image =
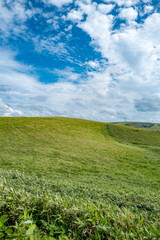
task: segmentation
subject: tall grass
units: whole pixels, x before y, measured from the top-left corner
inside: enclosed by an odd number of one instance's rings
[[[159,209],[154,205],[149,206],[143,205],[135,201],[134,196],[127,204],[127,199],[112,199],[113,196],[105,199],[103,195],[99,199],[88,197],[85,194],[80,197],[75,193],[75,189],[69,186],[71,192],[65,191],[61,194],[57,192],[53,191],[54,186],[52,181],[46,181],[46,179],[40,179],[35,176],[27,176],[24,174],[17,171],[10,171],[5,174],[5,171],[1,171],[1,176],[0,197],[1,195],[0,211],[1,215],[0,220],[0,238],[3,239],[83,239],[159,239],[160,235]],[[93,189],[86,189],[92,194]],[[24,185],[27,181],[28,185]]]

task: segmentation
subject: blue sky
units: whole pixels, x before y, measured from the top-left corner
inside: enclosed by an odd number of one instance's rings
[[[160,2],[155,0],[62,0],[1,0],[0,6],[0,116],[61,116],[81,118],[102,121],[124,121],[125,117],[129,121],[160,121]]]

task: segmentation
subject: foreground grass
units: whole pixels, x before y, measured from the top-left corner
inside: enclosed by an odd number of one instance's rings
[[[64,186],[61,182],[55,184],[54,180],[42,179],[35,176],[28,176],[17,171],[1,171],[1,176],[5,175],[6,177],[1,177],[1,186],[0,190],[1,198],[1,203],[0,208],[1,214],[0,221],[1,225],[0,236],[1,239],[79,239],[159,239],[160,235],[159,230],[160,226],[159,217],[159,211],[155,204],[149,205],[141,204],[134,199],[120,198],[111,196],[105,197],[99,193],[95,193],[95,188],[87,189],[85,185],[80,185],[74,186],[69,182]],[[95,199],[91,197],[95,194]]]
[[[112,124],[106,124],[75,119],[57,118],[0,118],[0,163],[1,167],[0,172],[0,238],[5,239],[126,239],[159,239],[160,218],[159,216],[160,190],[159,186],[160,180],[160,176],[159,172],[160,168],[159,145],[160,139],[154,137],[154,145],[152,137],[149,140],[147,131],[138,133],[147,144],[143,142],[138,145],[126,140],[127,145],[118,139],[119,142],[115,141],[116,135]],[[133,135],[129,127],[128,133],[129,137]],[[123,127],[118,132],[124,132]],[[149,132],[150,136],[153,132]]]

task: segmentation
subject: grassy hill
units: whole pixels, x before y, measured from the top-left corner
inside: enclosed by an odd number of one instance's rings
[[[121,125],[128,126],[132,127],[145,129],[153,131],[159,131],[160,133],[160,123],[155,123],[139,122],[118,122],[120,123],[115,123]]]
[[[160,239],[160,226],[159,216],[160,208],[160,133],[122,126],[77,119],[61,118],[0,118],[0,239],[99,239]]]
[[[107,126],[109,134],[117,140],[117,141],[128,144],[132,143],[133,144],[143,145],[150,146],[155,146],[160,147],[160,132],[157,131],[153,132],[155,131],[150,132],[146,130],[136,128],[125,126],[110,124],[107,125]]]

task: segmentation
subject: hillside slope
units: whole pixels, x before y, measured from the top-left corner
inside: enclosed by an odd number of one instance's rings
[[[117,141],[128,144],[130,143],[134,144],[151,146],[160,147],[160,132],[152,131],[149,132],[149,131],[132,127],[117,125],[111,124],[107,124],[107,128],[110,135],[116,139]]]
[[[136,130],[116,125],[108,124],[108,129],[105,123],[94,122],[85,120],[61,118],[0,118],[0,150],[0,166],[6,169],[16,169],[41,175],[58,176],[82,177],[82,175],[89,177],[94,178],[98,177],[100,182],[109,182],[112,178],[119,186],[119,178],[127,184],[129,178],[132,183],[132,175],[136,176],[140,180],[150,176],[159,177],[158,168],[159,160],[157,160],[158,155],[152,151],[132,146],[124,145],[120,145],[108,134],[110,134],[118,140],[124,140],[121,142],[130,143],[135,141],[154,146],[160,146],[160,134],[152,133],[152,134],[142,130]],[[144,163],[148,166],[144,170]],[[101,176],[99,179],[99,173]]]
[[[160,133],[160,125],[159,123],[155,123],[139,122],[120,122],[118,123],[118,122],[114,124],[117,124],[127,126],[138,128],[140,128],[152,131],[159,131]]]
[[[136,131],[127,127],[78,119],[60,118],[0,118],[0,166],[1,182],[0,193],[3,200],[0,211],[2,215],[7,213],[5,209],[10,209],[7,222],[9,226],[18,220],[16,216],[24,216],[23,210],[28,206],[28,210],[32,216],[36,227],[30,235],[25,235],[28,231],[26,225],[22,232],[26,237],[31,235],[40,234],[44,240],[49,236],[56,237],[56,239],[68,239],[66,238],[57,238],[62,237],[64,233],[72,239],[105,239],[113,234],[110,239],[124,239],[128,236],[139,234],[142,236],[158,236],[158,222],[160,191],[160,176],[159,172],[160,168],[160,134],[152,133],[142,130]],[[42,204],[41,211],[52,211],[47,210],[51,203],[56,205],[56,209],[55,216],[61,214],[64,224],[68,226],[68,230],[60,231],[56,230],[52,235],[46,226],[50,226],[50,221],[45,219],[46,225],[42,226],[42,222],[37,222],[37,216],[33,207],[33,202],[37,205]],[[138,219],[145,218],[145,227],[149,233],[143,232],[143,227],[140,225],[131,230],[131,226],[124,228],[118,227],[117,211],[120,212],[121,219],[127,218],[130,223],[135,221],[134,212],[137,212]],[[95,223],[88,222],[83,225],[80,221],[85,222],[85,216],[83,212],[92,218],[91,213],[93,209],[94,214],[102,208],[102,211],[109,208],[112,213],[116,220],[103,220],[104,216],[99,216]],[[111,229],[106,228],[107,224],[105,221],[110,221]],[[135,141],[148,147],[133,144]],[[68,213],[66,209],[70,208],[72,212]],[[82,227],[77,227],[78,220]],[[6,201],[6,193],[10,197]],[[22,211],[18,210],[21,204]],[[55,226],[60,227],[62,222]],[[76,229],[81,229],[75,234]],[[72,206],[66,206],[67,202]],[[43,198],[44,204],[40,203]],[[53,216],[53,211],[49,216]],[[129,220],[127,216],[132,216]],[[55,221],[55,217],[50,217]],[[122,230],[117,231],[117,227]]]

